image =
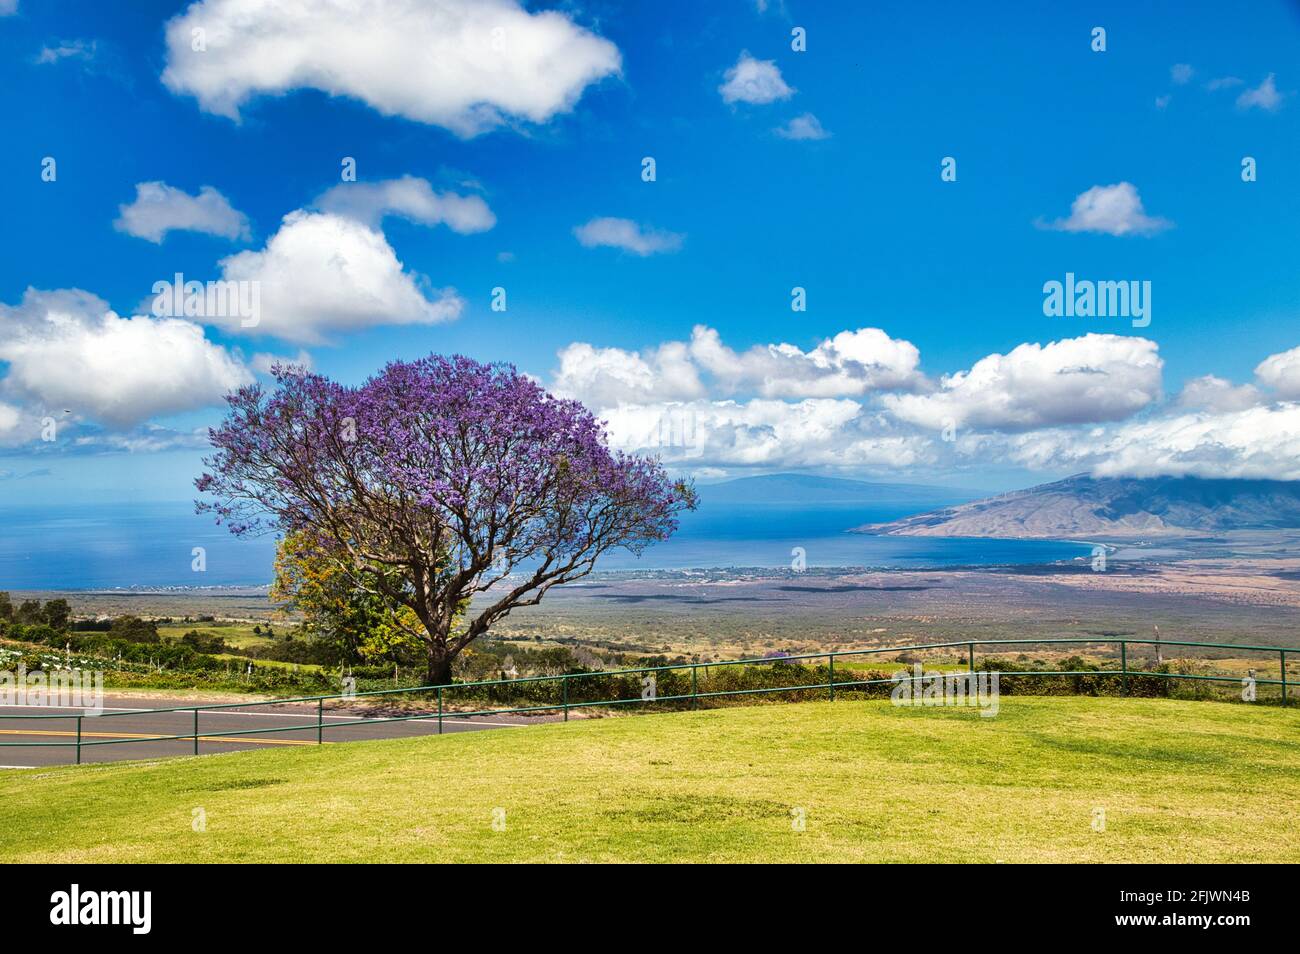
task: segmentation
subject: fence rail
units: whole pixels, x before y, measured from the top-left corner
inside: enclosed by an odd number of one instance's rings
[[[1122,695],[1128,695],[1130,677],[1240,683],[1241,676],[1180,673],[1130,668],[1129,646],[1150,646],[1158,651],[1175,648],[1277,654],[1280,666],[1280,679],[1255,678],[1256,686],[1279,685],[1282,705],[1288,705],[1287,655],[1300,655],[1300,648],[1114,637],[1038,639],[983,639],[845,650],[723,661],[684,663],[515,679],[469,682],[244,702],[141,709],[97,713],[0,714],[0,726],[7,720],[76,720],[75,741],[0,742],[0,747],[75,747],[77,765],[87,747],[192,740],[194,754],[198,754],[200,742],[265,734],[315,730],[318,745],[324,741],[324,730],[351,726],[437,719],[439,735],[443,732],[444,719],[563,711],[565,722],[573,709],[689,701],[694,708],[703,699],[826,689],[832,702],[837,692],[898,681],[894,678],[854,679],[836,678],[835,660],[940,649],[966,649],[968,672],[975,672],[976,646],[1119,646],[1120,669],[1085,670],[1015,670],[1001,673],[1003,678],[1063,677],[1068,676],[1121,677]],[[698,672],[727,667],[769,666],[822,660],[827,661],[827,681],[784,686],[698,691]],[[691,670],[691,692],[663,696],[571,701],[569,687],[577,681]],[[305,724],[208,732],[200,731],[200,713],[264,706],[316,703],[316,720]],[[559,685],[562,702],[476,710],[444,709],[444,694],[476,689],[504,689],[545,682]],[[192,732],[129,738],[90,739],[83,736],[85,721],[169,713],[193,713]],[[436,696],[436,708],[414,714],[324,721],[325,701],[352,701],[373,697],[401,697],[415,694]]]

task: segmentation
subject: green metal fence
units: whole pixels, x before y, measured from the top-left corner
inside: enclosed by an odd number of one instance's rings
[[[1280,679],[1255,678],[1256,686],[1279,685],[1282,705],[1288,705],[1289,686],[1286,657],[1300,654],[1300,648],[1128,638],[1097,637],[1093,638],[970,640],[710,662],[703,662],[453,684],[234,703],[129,710],[88,715],[83,713],[0,714],[0,726],[7,720],[63,720],[75,723],[75,741],[0,742],[0,747],[75,747],[77,764],[81,763],[83,749],[94,746],[191,740],[196,755],[201,742],[274,733],[314,731],[317,743],[323,743],[326,728],[436,719],[440,735],[446,718],[463,719],[496,715],[562,712],[566,722],[574,709],[680,702],[694,708],[704,701],[723,697],[825,691],[833,702],[837,692],[896,682],[894,678],[855,679],[852,669],[836,673],[836,660],[942,649],[966,650],[968,671],[975,672],[976,647],[991,646],[1047,647],[1068,644],[1089,647],[1118,644],[1120,669],[1073,670],[1018,670],[1001,672],[1003,678],[1086,676],[1091,677],[1120,676],[1122,694],[1128,695],[1130,677],[1241,683],[1242,676],[1179,673],[1129,667],[1129,646],[1149,646],[1161,650],[1186,649],[1276,654],[1280,665]],[[719,668],[800,664],[827,661],[825,682],[712,691],[699,691],[699,673]],[[571,700],[570,686],[581,681],[691,670],[690,693],[598,700]],[[253,707],[315,703],[316,720],[302,724],[210,732],[201,732],[200,714]],[[192,730],[186,733],[140,737],[99,739],[83,737],[85,720],[101,725],[114,717],[192,712]],[[536,705],[470,710],[444,708],[444,696],[469,690],[514,689],[536,683],[557,683],[560,701]],[[349,702],[376,697],[400,697],[426,693],[436,705],[414,714],[325,721],[325,702],[337,700]],[[25,734],[20,730],[7,730],[9,734]]]

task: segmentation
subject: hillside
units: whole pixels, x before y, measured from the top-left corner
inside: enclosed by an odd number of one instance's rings
[[[702,861],[1077,862],[1300,862],[1300,827],[1281,823],[1300,800],[1300,711],[1240,704],[1147,699],[1003,696],[997,718],[981,718],[973,709],[898,708],[885,701],[787,704],[557,723],[521,729],[20,772],[0,772],[0,860],[8,862],[641,862]],[[206,831],[191,829],[194,809],[205,811]],[[1105,834],[1091,828],[1098,807],[1105,811]]]
[[[1300,528],[1300,482],[1186,478],[1097,478],[1081,475],[977,501],[938,509],[886,523],[863,525],[852,532],[879,534],[956,537],[1002,537],[1025,538],[1175,536],[1243,530]]]

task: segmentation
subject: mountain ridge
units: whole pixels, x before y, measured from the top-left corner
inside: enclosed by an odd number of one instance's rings
[[[1131,537],[1135,535],[1167,537],[1226,531],[1300,528],[1300,481],[1287,481],[1192,477],[1100,478],[1082,474],[1028,488],[933,510],[897,520],[855,527],[849,532],[883,535],[1016,538]]]

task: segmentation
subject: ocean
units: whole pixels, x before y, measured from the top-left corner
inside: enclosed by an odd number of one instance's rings
[[[275,537],[237,539],[186,503],[132,504],[43,507],[0,507],[0,590],[227,587],[267,584],[271,579]],[[868,536],[844,532],[863,523],[891,520],[917,511],[916,507],[832,503],[811,505],[713,503],[685,516],[675,537],[636,556],[620,551],[608,554],[596,565],[598,570],[658,570],[737,567],[790,568],[800,547],[807,567],[858,566],[908,568],[1041,563],[1085,557],[1091,550],[1082,544],[1065,542]],[[203,549],[203,570],[195,569],[195,547]]]

